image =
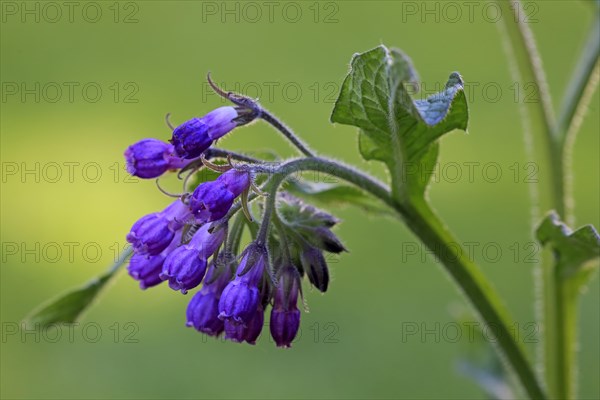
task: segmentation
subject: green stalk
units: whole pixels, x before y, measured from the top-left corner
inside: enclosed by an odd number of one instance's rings
[[[535,82],[539,90],[540,102],[520,103],[529,156],[538,163],[540,175],[537,191],[533,193],[533,219],[536,226],[540,219],[540,210],[556,210],[562,218],[572,223],[571,190],[567,185],[570,181],[568,165],[575,134],[580,125],[582,117],[598,81],[598,56],[600,52],[600,16],[596,16],[587,41],[567,90],[557,123],[552,112],[551,100],[540,58],[531,30],[523,20],[525,14],[519,1],[497,0],[502,10],[504,25],[500,26],[503,31],[509,58],[516,65],[511,65],[513,78],[522,85],[528,82]],[[577,310],[576,299],[572,302],[571,283],[568,279],[559,275],[553,257],[545,256],[541,265],[541,279],[543,302],[542,317],[544,337],[541,353],[550,398],[570,399],[575,397],[576,369]]]

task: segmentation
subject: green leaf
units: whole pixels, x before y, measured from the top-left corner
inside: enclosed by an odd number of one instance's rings
[[[349,186],[344,184],[330,183],[325,183],[321,182],[317,183],[309,182],[305,180],[294,179],[289,181],[286,185],[286,190],[299,197],[324,205],[351,205],[356,206],[365,211],[378,215],[394,216],[395,214],[382,202],[370,196],[363,191],[353,186]]]
[[[128,248],[110,270],[79,288],[74,289],[53,299],[42,305],[28,316],[24,320],[25,325],[30,328],[40,329],[52,324],[67,323],[74,323],[87,308],[91,305],[103,288],[111,279],[115,275],[119,268],[131,254],[132,250]]]
[[[459,74],[455,72],[451,74],[443,90],[422,100],[413,100],[410,95],[417,76],[410,59],[400,51],[380,46],[372,50],[354,56],[351,62],[351,69],[343,84],[331,116],[332,122],[355,126],[359,128],[359,149],[364,159],[384,162],[392,174],[392,187],[395,197],[405,201],[409,198],[422,198],[438,155],[436,140],[444,134],[455,129],[467,130],[468,108],[463,88],[463,82]]]
[[[590,262],[600,256],[600,237],[594,227],[590,225],[583,226],[574,232],[561,221],[556,213],[550,213],[543,221],[538,228],[536,232],[537,238],[541,244],[552,248],[556,263],[555,270],[555,276],[561,281],[574,280],[580,285],[585,283],[593,271],[593,266]]]

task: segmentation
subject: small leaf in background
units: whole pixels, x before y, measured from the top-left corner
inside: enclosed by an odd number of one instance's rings
[[[555,275],[562,280],[574,280],[580,285],[585,284],[593,271],[593,265],[589,263],[600,256],[600,237],[594,227],[590,225],[583,226],[574,232],[563,223],[560,220],[556,213],[550,213],[542,222],[536,231],[537,239],[541,244],[552,248],[556,263],[556,270]]]
[[[24,324],[29,329],[33,328],[40,329],[52,324],[65,323],[73,323],[77,321],[80,316],[93,302],[102,289],[115,275],[119,268],[131,254],[131,247],[123,252],[120,258],[109,271],[99,277],[92,280],[82,287],[74,289],[49,301],[41,306],[24,319]]]
[[[331,122],[355,126],[359,128],[359,149],[364,159],[382,161],[387,165],[392,177],[392,188],[395,195],[405,201],[409,197],[421,199],[431,175],[432,168],[437,161],[438,149],[435,141],[444,134],[455,129],[467,130],[468,108],[460,75],[455,72],[451,74],[446,84],[445,89],[422,100],[413,100],[410,95],[411,88],[417,80],[417,75],[409,58],[398,50],[380,46],[372,50],[354,56],[351,62],[351,70],[345,79],[331,116]]]
[[[321,182],[315,183],[304,180],[292,179],[286,185],[286,190],[299,197],[324,205],[353,205],[376,215],[383,215],[394,216],[395,214],[381,201],[370,196],[361,190],[355,187],[342,184]]]

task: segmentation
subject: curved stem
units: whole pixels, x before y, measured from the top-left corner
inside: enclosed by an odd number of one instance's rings
[[[483,321],[495,329],[499,347],[514,370],[517,376],[531,398],[544,399],[545,395],[527,358],[524,350],[517,341],[510,329],[508,314],[495,291],[474,262],[467,257],[464,250],[457,255],[455,246],[457,242],[424,201],[418,206],[403,205],[395,201],[386,187],[381,183],[373,178],[345,165],[322,158],[312,157],[294,160],[281,164],[276,168],[266,166],[264,172],[275,173],[269,184],[269,193],[271,197],[267,203],[261,227],[261,232],[266,232],[275,206],[274,196],[281,183],[292,173],[307,170],[325,172],[354,184],[387,204],[403,219],[411,230],[439,259],[478,312]]]
[[[316,155],[300,138],[295,135],[291,129],[273,115],[266,110],[261,108],[260,112],[259,117],[267,122],[284,135],[301,153],[308,157],[312,157]]]
[[[584,101],[586,97],[590,98],[599,80],[592,79],[594,74],[597,74],[600,52],[600,15],[597,14],[588,34],[588,38],[569,83],[567,87],[567,91],[560,109],[557,130],[563,141],[574,123],[578,127],[576,116],[583,114],[583,110],[587,109],[587,105]],[[590,96],[585,96],[586,91],[591,91]]]

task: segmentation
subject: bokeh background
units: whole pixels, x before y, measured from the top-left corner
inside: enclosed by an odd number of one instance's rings
[[[437,262],[422,252],[407,254],[416,241],[401,223],[348,208],[334,210],[344,221],[337,231],[352,252],[330,260],[333,280],[326,295],[304,287],[310,312],[303,315],[301,336],[290,350],[276,349],[266,332],[255,347],[208,339],[184,326],[187,297],[161,286],[144,292],[125,274],[121,274],[72,332],[66,328],[37,334],[13,331],[21,319],[39,303],[100,273],[112,262],[131,224],[140,216],[163,207],[169,202],[150,182],[130,180],[123,169],[122,151],[131,143],[145,137],[169,138],[163,115],[170,111],[176,124],[224,104],[207,89],[203,76],[210,70],[217,82],[255,97],[284,120],[318,151],[356,165],[385,179],[382,168],[359,159],[355,128],[328,123],[332,105],[352,55],[382,44],[401,48],[413,58],[427,95],[445,82],[450,71],[459,70],[467,82],[471,115],[469,133],[453,132],[442,139],[440,172],[430,192],[433,205],[461,241],[478,243],[474,256],[506,300],[525,342],[535,341],[534,316],[535,296],[532,259],[528,166],[515,95],[531,89],[514,87],[495,21],[495,8],[474,7],[472,15],[464,2],[341,1],[337,2],[251,2],[139,1],[120,2],[75,2],[72,10],[58,2],[2,2],[1,49],[2,266],[1,271],[1,397],[6,398],[482,398],[482,392],[456,370],[457,360],[466,347],[443,328],[454,321],[454,310],[466,304]],[[563,93],[594,12],[593,4],[582,1],[527,2],[556,105]],[[574,148],[576,222],[599,224],[599,101],[596,93]],[[582,300],[579,381],[581,398],[599,398],[599,280],[594,279]],[[265,124],[258,123],[231,134],[221,146],[242,151],[269,149],[292,156],[292,149]],[[469,162],[479,163],[471,180],[467,175]],[[416,335],[407,335],[407,326],[418,326]],[[525,343],[533,358],[535,343]],[[497,165],[503,176],[494,178]]]

